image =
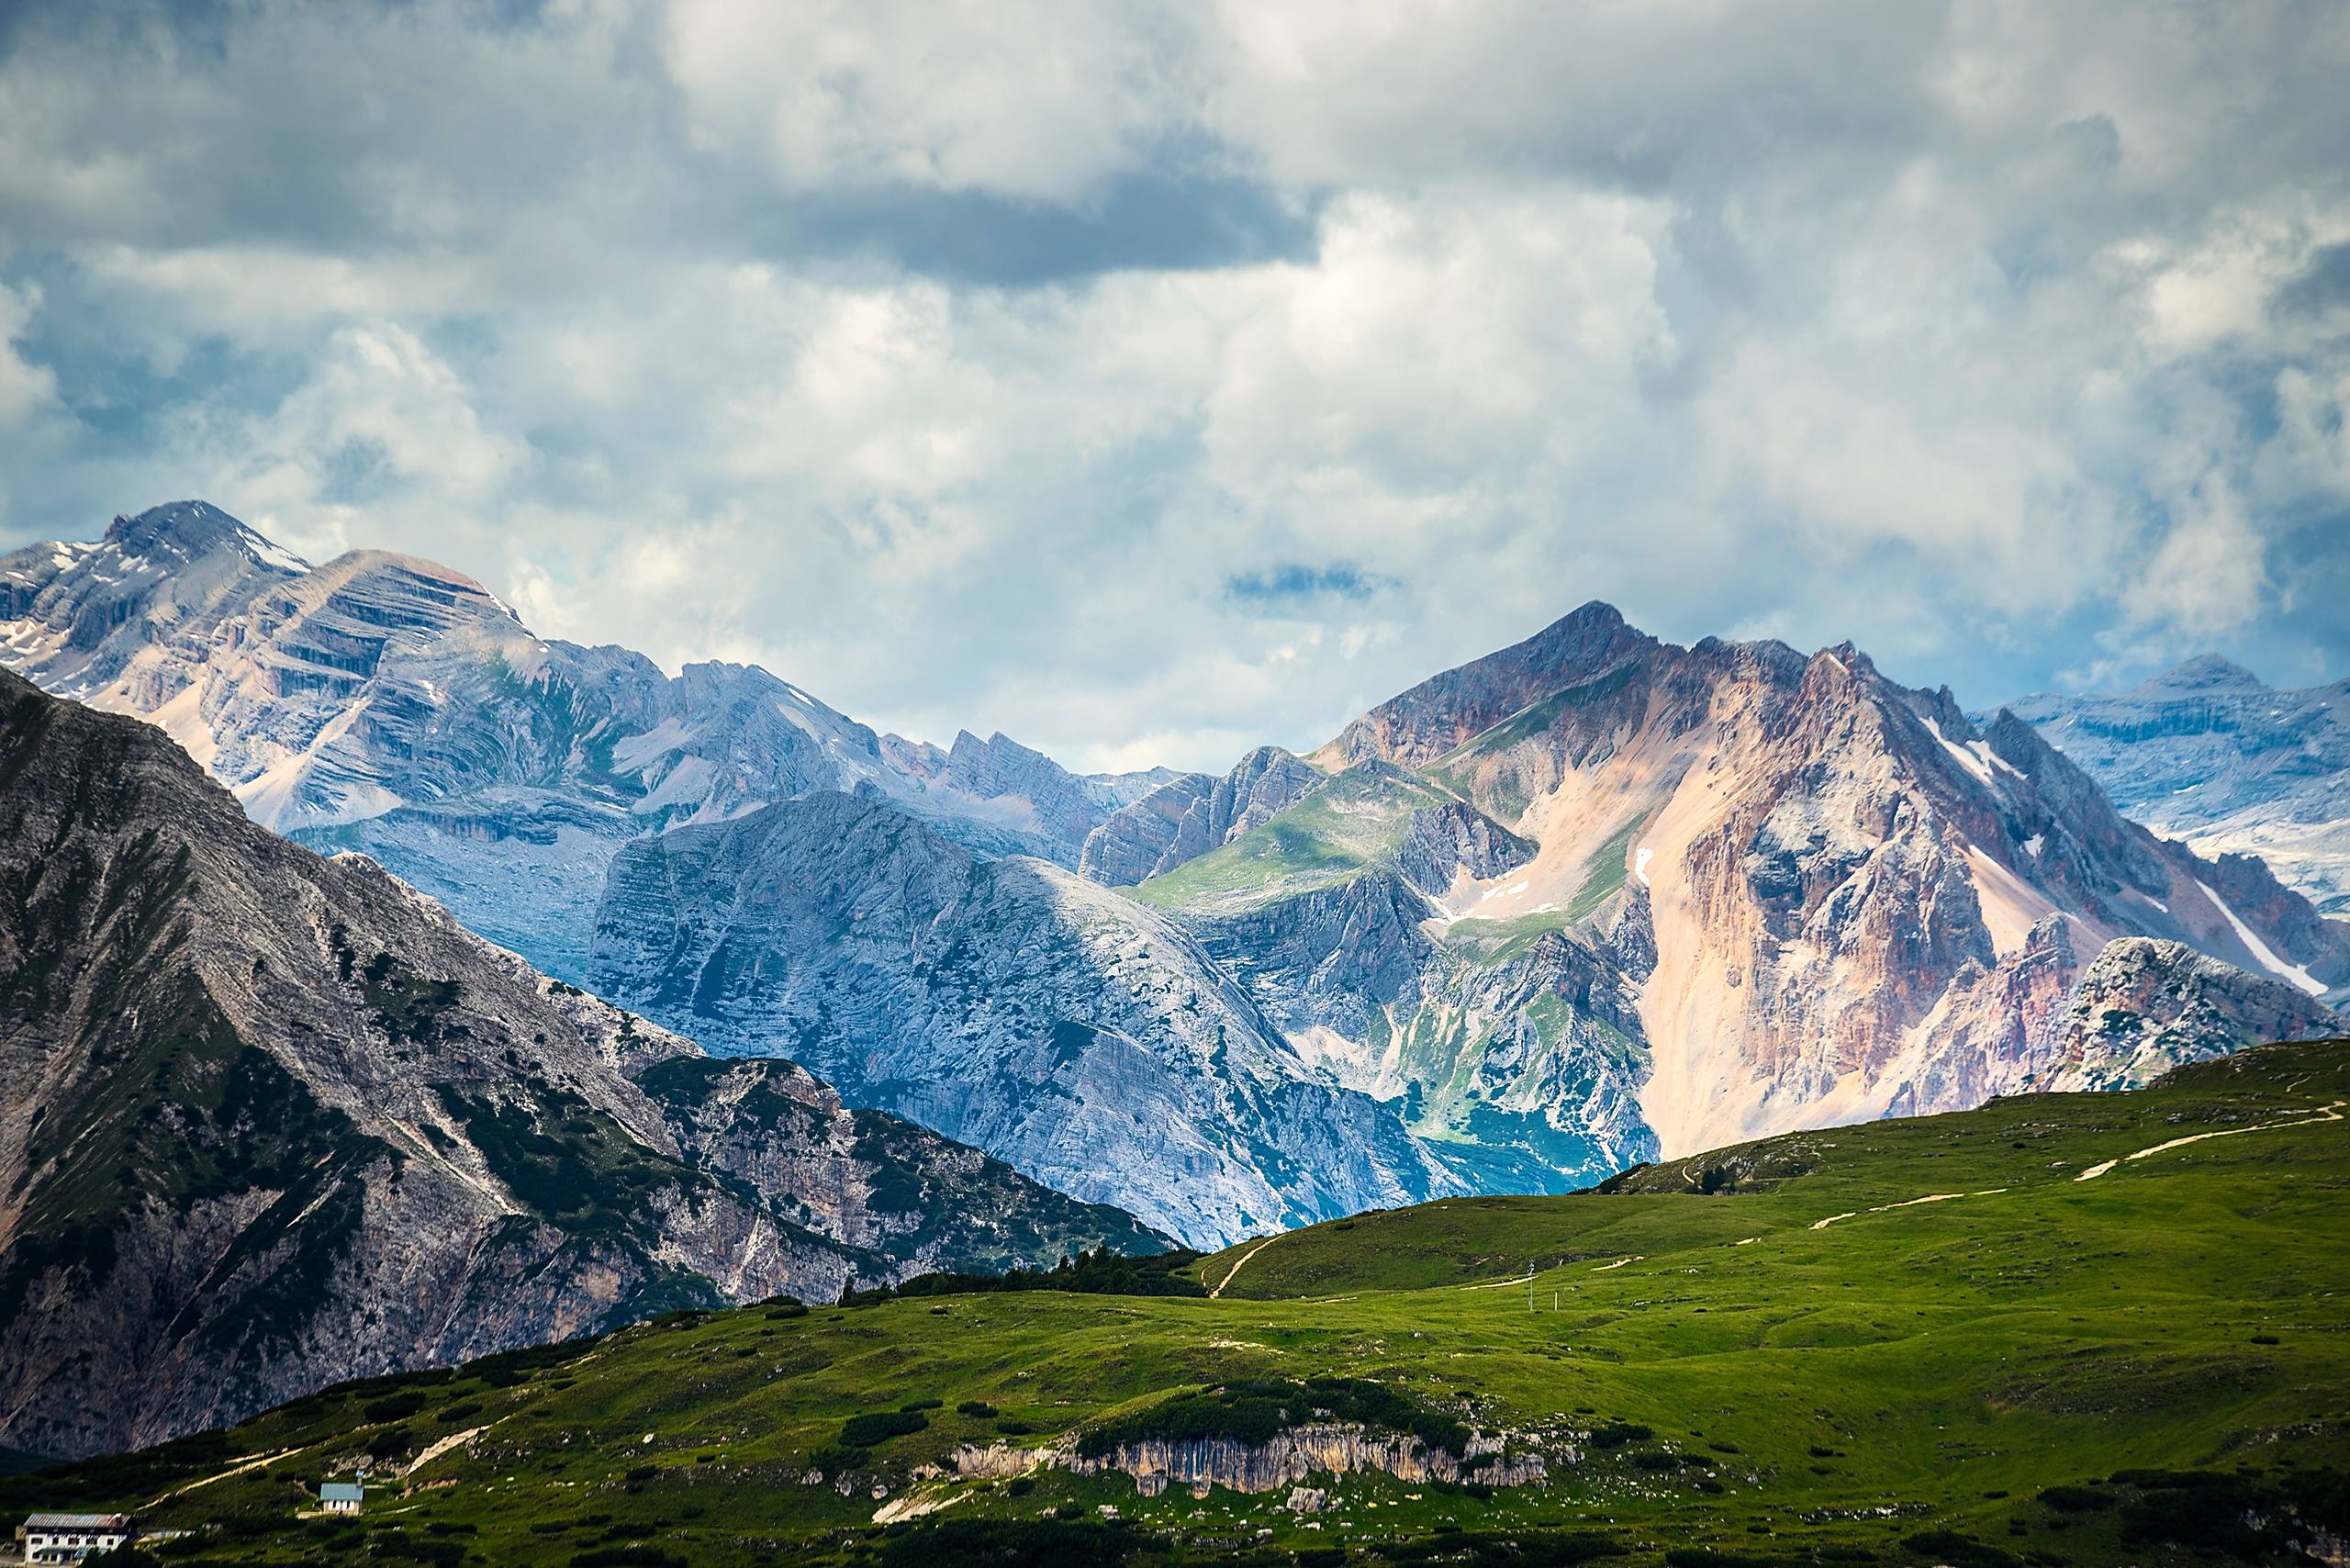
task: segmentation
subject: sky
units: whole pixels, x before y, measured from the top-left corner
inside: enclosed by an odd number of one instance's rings
[[[0,543],[96,536],[115,513],[205,498],[314,560],[366,545],[422,554],[477,576],[543,634],[765,665],[859,719],[923,739],[1002,730],[1080,767],[1225,767],[1258,743],[1311,747],[1364,706],[1601,598],[1657,635],[1859,643],[1891,675],[1984,707],[2025,691],[2121,685],[2209,648],[2288,686],[2350,676],[2350,6],[2332,4],[1558,3],[983,0],[430,0],[0,3]]]

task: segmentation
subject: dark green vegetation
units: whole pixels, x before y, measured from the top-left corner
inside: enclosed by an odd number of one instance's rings
[[[1640,1170],[1600,1191],[1564,1198],[1456,1200],[1315,1226],[1191,1264],[1216,1299],[1028,1289],[677,1315],[588,1341],[327,1391],[219,1434],[0,1484],[0,1506],[142,1507],[153,1524],[200,1529],[160,1562],[230,1563],[745,1564],[777,1560],[895,1564],[1533,1564],[1602,1562],[1639,1568],[2042,1568],[2291,1562],[2296,1543],[2350,1522],[2350,1043],[2272,1047],[2188,1070],[2143,1093],[2010,1099],[1965,1114],[1805,1133]],[[1292,1431],[1303,1417],[1451,1453],[1479,1433],[1549,1461],[1548,1484],[1501,1487],[1365,1473],[1315,1477],[1331,1506],[1312,1516],[1283,1509],[1289,1488],[1141,1495],[1129,1475],[998,1464],[990,1480],[917,1479],[966,1446],[1098,1455],[1144,1439],[1251,1444]],[[297,1518],[302,1487],[371,1461],[371,1504],[358,1523]]]
[[[968,1294],[993,1292],[1046,1291],[1099,1294],[1203,1296],[1207,1293],[1192,1268],[1204,1255],[1184,1249],[1137,1257],[1114,1252],[1105,1246],[1064,1258],[1051,1270],[1017,1270],[989,1275],[946,1271],[916,1276],[892,1287],[845,1293],[845,1304],[864,1305],[901,1297]]]

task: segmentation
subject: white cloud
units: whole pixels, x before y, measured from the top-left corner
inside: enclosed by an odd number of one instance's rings
[[[329,9],[258,0],[191,40],[157,11],[84,29],[63,9],[17,30],[1,70],[0,197],[0,423],[11,529],[89,532],[113,510],[199,491],[316,556],[360,543],[416,550],[480,575],[549,633],[635,644],[663,661],[755,656],[859,717],[931,737],[997,727],[1082,762],[1222,764],[1258,740],[1311,745],[1357,708],[1599,596],[1664,635],[1858,636],[1899,674],[1987,700],[2085,663],[2260,633],[2308,574],[2279,531],[2350,498],[2350,340],[2309,278],[2350,231],[2350,131],[2322,108],[2350,58],[2350,26],[2329,15],[1959,4],[1902,10],[1819,0],[1769,11],[1696,1],[1572,8],[1463,0],[1169,8],[569,0],[498,22],[458,0]],[[2309,610],[2299,657],[2344,657],[2350,631]],[[1221,249],[1196,241],[1224,223],[1270,225]]]
[[[57,389],[54,373],[47,366],[30,364],[23,358],[17,348],[42,298],[37,286],[16,290],[0,284],[0,426],[16,425],[55,401]]]
[[[2247,520],[2241,500],[2221,475],[2206,475],[2173,511],[2174,521],[2151,557],[2126,592],[2124,601],[2131,620],[2201,639],[2225,634],[2258,613],[2268,588],[2262,537]]]
[[[314,559],[323,559],[350,545],[402,543],[379,532],[386,516],[406,531],[434,512],[475,517],[502,506],[528,463],[528,444],[490,426],[474,406],[472,389],[462,375],[407,328],[376,320],[339,328],[330,335],[308,378],[265,413],[238,418],[214,403],[188,411],[177,431],[183,461],[213,494],[233,496],[245,521]]]
[[[1111,176],[1136,168],[1183,118],[1189,24],[1184,7],[1062,6],[1024,0],[866,0],[780,6],[752,0],[680,0],[666,8],[666,56],[698,143],[718,151],[751,151],[788,189],[890,183],[1061,202],[1084,196]]]

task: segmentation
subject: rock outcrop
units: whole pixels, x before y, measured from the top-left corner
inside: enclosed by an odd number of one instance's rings
[[[1549,1479],[1549,1461],[1532,1450],[1511,1454],[1498,1438],[1472,1439],[1463,1456],[1427,1445],[1416,1436],[1375,1431],[1355,1422],[1306,1424],[1281,1430],[1262,1445],[1215,1438],[1179,1441],[1156,1439],[1118,1446],[1102,1456],[1082,1455],[1072,1443],[1050,1449],[962,1444],[952,1455],[957,1476],[966,1479],[999,1479],[1049,1466],[1081,1475],[1117,1473],[1133,1477],[1145,1495],[1160,1495],[1170,1484],[1223,1487],[1254,1495],[1295,1486],[1318,1475],[1382,1473],[1408,1483],[1469,1482],[1495,1486],[1542,1484]]]
[[[1087,838],[1076,866],[1081,875],[1108,885],[1130,885],[1169,871],[1216,848],[1275,815],[1323,780],[1319,770],[1277,746],[1254,749],[1221,778],[1206,774],[1185,774],[1156,788],[1102,822]]]
[[[2080,976],[2050,1056],[2032,1086],[2058,1091],[2132,1089],[2148,1084],[2176,1065],[2226,1054],[2258,1043],[2336,1037],[2350,1033],[2350,1019],[2286,982],[2214,960],[2178,942],[2130,937],[2109,944]]]

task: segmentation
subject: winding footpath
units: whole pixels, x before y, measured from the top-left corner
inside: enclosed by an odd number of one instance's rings
[[[1259,1253],[1279,1238],[1279,1233],[1261,1241],[1240,1256],[1217,1285],[1209,1292],[1209,1299],[1219,1298],[1246,1264]]]
[[[2324,1106],[2313,1108],[2315,1114],[2288,1120],[2266,1122],[2245,1126],[2215,1130],[2177,1138],[2132,1152],[2117,1159],[2109,1159],[2085,1169],[2075,1180],[2082,1182],[2103,1176],[2122,1163],[2138,1160],[2172,1149],[2204,1140],[2266,1130],[2278,1130],[2332,1121],[2343,1121],[2342,1108],[2350,1102],[2338,1100]]]

